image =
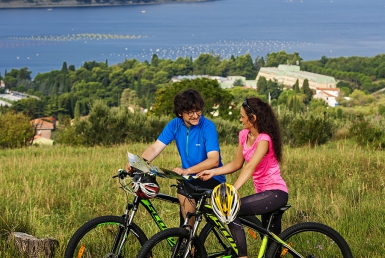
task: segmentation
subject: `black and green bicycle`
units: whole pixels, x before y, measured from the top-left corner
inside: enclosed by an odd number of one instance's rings
[[[98,217],[90,220],[80,227],[73,235],[69,241],[65,253],[65,258],[71,258],[75,257],[79,258],[92,257],[115,258],[121,258],[136,257],[141,247],[148,239],[141,227],[134,222],[138,210],[142,205],[152,218],[152,223],[158,227],[161,232],[168,228],[165,223],[158,213],[150,199],[142,199],[135,195],[131,202],[128,194],[132,192],[130,178],[135,175],[132,173],[128,173],[124,170],[120,169],[117,174],[112,178],[118,178],[121,188],[125,191],[127,198],[127,203],[125,209],[124,214],[120,216],[111,215]],[[150,173],[163,178],[176,179],[179,183],[183,182],[185,178],[169,170],[156,167],[134,154],[128,153],[131,166],[136,170],[135,174],[142,173]],[[157,199],[169,202],[176,205],[179,210],[179,201],[177,197],[172,196],[158,192]],[[257,217],[253,216],[248,219],[259,225],[262,224]],[[174,245],[170,238],[170,246]],[[205,230],[209,233],[208,229]]]
[[[156,234],[145,243],[136,258],[161,257],[179,257],[183,258],[192,257],[224,257],[228,258],[238,257],[238,251],[235,242],[226,226],[214,215],[211,207],[206,201],[211,195],[212,190],[195,188],[196,195],[200,195],[196,211],[197,212],[188,214],[184,226],[177,228],[170,228]],[[247,227],[250,234],[256,241],[250,245],[248,243],[248,256],[262,258],[290,257],[305,258],[334,257],[353,258],[349,245],[339,233],[327,225],[315,222],[301,222],[286,229],[278,236],[269,230],[272,217],[277,214],[285,212],[291,205],[286,205],[272,213],[267,228],[263,228],[259,223],[255,223],[247,217],[240,219],[243,226]],[[198,235],[199,225],[204,217],[207,223]],[[191,217],[195,217],[195,223],[193,227],[190,227],[187,222]]]

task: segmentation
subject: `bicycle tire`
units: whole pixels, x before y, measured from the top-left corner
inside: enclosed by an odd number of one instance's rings
[[[184,252],[185,248],[182,247],[180,243],[183,245],[184,240],[189,240],[189,232],[184,228],[170,228],[159,232],[150,238],[142,247],[137,256],[137,258],[145,258],[152,257],[150,258],[171,257],[183,257]],[[194,250],[189,257],[200,258],[206,258],[207,256],[206,251],[203,245],[198,238],[194,238],[192,242],[192,249],[189,250]],[[172,239],[176,245],[173,246],[168,242]],[[174,250],[178,247],[177,251]]]
[[[353,257],[349,245],[341,235],[331,227],[320,223],[312,222],[304,222],[292,226],[283,231],[279,236],[284,241],[289,244],[304,257],[329,257],[327,258],[340,257],[349,258]],[[270,247],[267,254],[266,258],[283,257],[296,257],[285,248],[282,249],[282,245],[276,242],[273,242]]]
[[[206,249],[207,255],[208,258],[221,257],[225,256],[228,257],[238,257],[238,256],[234,249],[230,245],[228,240],[224,239],[223,235],[218,232],[219,230],[212,221],[208,221],[205,225],[201,231],[199,235],[200,240],[204,245]],[[256,248],[261,245],[256,244],[255,239],[259,237],[257,237],[258,231],[252,228],[249,229],[254,230],[249,234],[253,234],[252,240],[248,240],[248,232],[245,232],[247,240],[249,256],[256,256],[257,252]],[[255,216],[244,216],[245,219],[261,227],[262,227],[261,221]],[[259,235],[261,240],[263,236]]]
[[[74,234],[69,241],[65,253],[65,258],[82,257],[118,257],[112,250],[114,240],[119,230],[124,225],[124,221],[123,217],[115,216],[103,216],[92,219],[80,227]],[[132,223],[129,230],[130,234],[127,235],[127,241],[126,241],[120,257],[135,257],[143,244],[148,240],[145,234],[136,224]]]

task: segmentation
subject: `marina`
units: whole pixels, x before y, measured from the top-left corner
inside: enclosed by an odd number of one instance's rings
[[[384,53],[385,35],[377,32],[385,30],[385,7],[376,2],[365,3],[357,0],[342,0],[337,2],[303,1],[261,1],[245,0],[241,2],[233,0],[208,1],[207,2],[167,4],[139,6],[99,7],[0,10],[0,15],[5,22],[0,24],[0,73],[26,67],[34,74],[61,69],[63,62],[78,68],[86,61],[108,62],[110,65],[123,62],[127,59],[136,59],[141,62],[151,60],[154,53],[160,58],[175,60],[179,57],[197,58],[201,54],[212,54],[224,59],[249,54],[254,58],[263,57],[272,52],[286,51],[288,53],[298,52],[304,60],[317,60],[324,56],[329,57],[352,56],[372,56]]]

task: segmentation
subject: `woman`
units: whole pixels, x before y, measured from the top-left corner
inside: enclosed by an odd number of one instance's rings
[[[237,190],[241,188],[249,178],[253,179],[256,194],[241,198],[241,204],[238,216],[258,215],[262,215],[262,223],[264,227],[267,227],[268,220],[271,213],[286,204],[288,200],[288,192],[285,181],[281,178],[279,162],[282,160],[282,145],[280,129],[278,121],[270,105],[258,98],[246,98],[242,105],[240,120],[244,128],[239,132],[239,143],[235,158],[233,161],[221,167],[210,170],[205,170],[198,174],[202,180],[207,180],[214,176],[229,174],[242,169],[234,185]],[[228,225],[239,250],[238,257],[247,257],[247,249],[245,233],[239,219],[237,218]],[[271,226],[271,231],[278,235],[281,231],[281,215],[274,216]]]

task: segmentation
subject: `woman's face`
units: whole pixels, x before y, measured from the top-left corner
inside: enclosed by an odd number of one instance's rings
[[[253,127],[253,125],[248,118],[248,117],[245,111],[243,106],[242,105],[240,112],[240,121],[242,124],[244,129],[249,129]]]

